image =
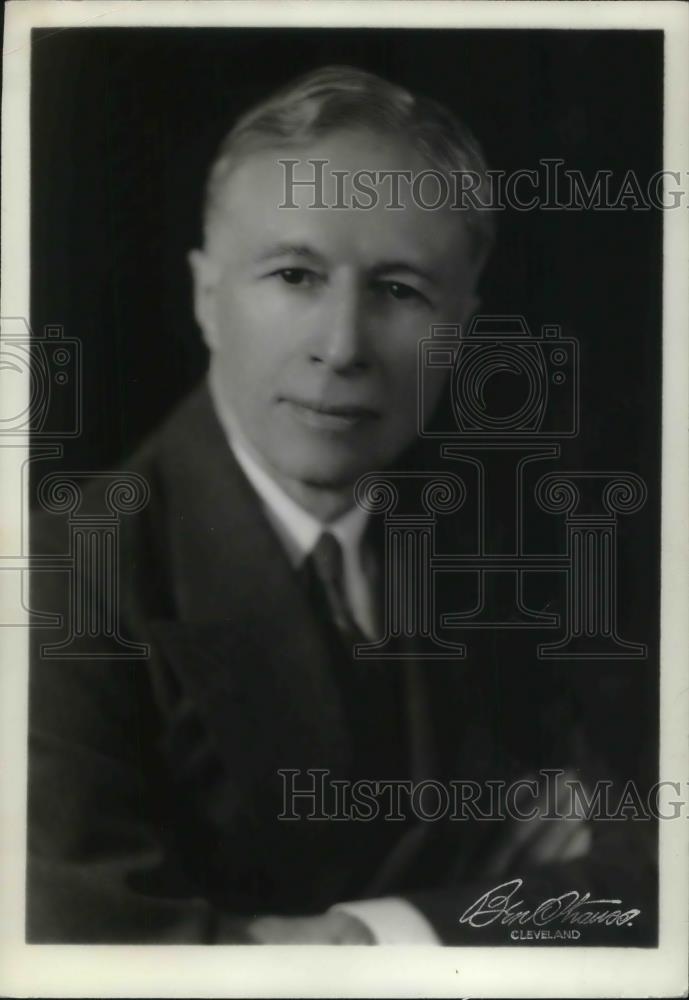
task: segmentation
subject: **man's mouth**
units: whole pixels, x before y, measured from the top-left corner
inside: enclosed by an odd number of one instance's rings
[[[349,430],[378,419],[380,415],[378,411],[364,405],[351,403],[332,404],[319,401],[311,401],[284,397],[279,401],[287,407],[291,415],[301,423],[314,429],[330,431],[340,431]]]

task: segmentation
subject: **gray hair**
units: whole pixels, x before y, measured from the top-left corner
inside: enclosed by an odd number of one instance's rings
[[[448,176],[454,173],[470,173],[478,177],[480,186],[487,182],[485,161],[478,141],[453,113],[436,101],[419,96],[370,72],[347,66],[329,66],[299,77],[241,116],[221,144],[210,170],[206,190],[204,217],[206,228],[215,213],[222,192],[231,173],[242,157],[261,149],[305,143],[338,129],[355,128],[401,136],[429,162],[430,166]],[[469,205],[463,214],[471,231],[476,256],[484,260],[495,240],[492,212]]]

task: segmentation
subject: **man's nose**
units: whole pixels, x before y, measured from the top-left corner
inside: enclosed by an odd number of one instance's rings
[[[344,374],[366,369],[369,363],[365,310],[362,292],[351,283],[347,287],[332,292],[323,316],[318,336],[311,345],[311,360],[315,363],[325,364],[332,370],[340,374]]]

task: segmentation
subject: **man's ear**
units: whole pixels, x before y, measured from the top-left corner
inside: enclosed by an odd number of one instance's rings
[[[194,309],[195,317],[202,332],[204,341],[209,349],[213,350],[217,345],[216,289],[219,278],[219,269],[217,264],[207,251],[195,249],[189,252],[188,259],[192,277]]]

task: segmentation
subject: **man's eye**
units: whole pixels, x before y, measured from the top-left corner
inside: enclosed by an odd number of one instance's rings
[[[282,279],[287,284],[296,286],[303,285],[305,286],[313,284],[318,276],[312,271],[302,268],[283,268],[273,273]]]
[[[419,291],[415,288],[402,282],[393,281],[381,282],[382,289],[393,298],[400,301],[416,301],[420,303],[428,303],[427,298]]]

